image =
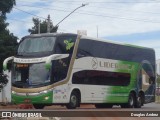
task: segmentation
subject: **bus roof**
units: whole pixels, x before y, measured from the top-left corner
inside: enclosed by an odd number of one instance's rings
[[[66,35],[76,35],[78,34],[70,33],[43,33],[39,34],[34,34],[28,35],[22,38],[31,37],[36,37],[49,36],[53,36]]]
[[[113,41],[104,39],[94,38],[86,36],[82,36],[81,38],[84,39],[88,39],[98,41],[112,43],[114,44],[127,46],[138,48],[147,49],[155,50],[153,48],[145,47],[131,44],[129,44],[118,42]]]
[[[123,43],[119,42],[115,42],[110,40],[95,38],[81,35],[83,36],[80,37],[83,39],[88,39],[98,41],[111,43],[121,45],[133,47],[137,48],[148,49],[155,50],[153,48],[145,47],[136,45]],[[52,36],[67,35],[76,35],[78,34],[70,33],[43,33],[39,34],[32,34],[24,37],[22,38],[31,37],[37,37],[48,36]]]

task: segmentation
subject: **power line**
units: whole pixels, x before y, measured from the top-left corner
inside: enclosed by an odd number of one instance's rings
[[[77,14],[81,14],[93,16],[105,17],[112,18],[116,18],[125,20],[129,20],[143,22],[147,22],[156,23],[160,23],[160,21],[156,21],[148,20],[141,19],[129,18],[121,17],[117,16],[105,15],[98,14],[88,13],[91,11],[86,11],[84,12],[74,12]],[[65,12],[70,12],[72,11],[65,10],[55,9],[51,9],[53,10]],[[48,9],[49,9],[49,8],[48,7]]]
[[[33,1],[25,0],[15,0],[17,1],[21,2],[20,1],[24,2],[33,3]],[[38,2],[47,2],[45,1],[49,2],[51,0],[38,0]]]
[[[33,16],[35,16],[39,18],[45,19],[46,21],[46,18],[36,15],[26,11],[20,9],[15,7],[13,7],[13,8],[23,12]]]
[[[147,22],[156,23],[160,23],[160,21],[158,22],[159,21],[154,21],[141,19],[127,18],[117,16],[119,17],[115,16],[103,15],[95,14],[94,15],[95,16],[105,17],[112,18],[116,18],[126,20],[136,21],[143,22]],[[77,13],[89,15],[93,15],[94,14],[91,14],[88,13],[84,13],[80,12],[82,13],[78,12]]]
[[[92,3],[102,3],[106,5],[105,3],[109,4],[110,3],[120,3],[118,4],[122,3],[120,4],[125,3],[127,4],[128,3],[134,3],[132,4],[139,3],[158,3],[156,4],[160,3],[160,1],[157,1],[153,2],[155,1],[145,2],[144,1],[142,2],[133,1],[127,2],[122,1],[116,2],[111,1],[113,2],[109,1],[111,2],[107,1],[109,2],[96,2],[90,1],[92,2],[86,1],[85,2],[85,3],[89,3],[91,5],[88,7],[95,7],[97,6],[93,6]],[[75,5],[83,4],[81,3],[85,1],[70,1],[56,0],[58,1],[54,1],[54,3],[58,3],[62,4],[60,3],[64,4],[62,3]],[[98,7],[101,8],[103,7]],[[24,0],[20,0],[22,1]],[[42,1],[43,1],[44,0],[42,0]],[[48,2],[48,1],[47,0],[47,2]],[[45,1],[45,3],[46,3],[46,2]],[[124,5],[125,4],[123,4],[123,5]]]
[[[116,1],[112,2],[114,1],[110,1],[102,2],[103,1],[99,2],[91,1],[92,2],[88,1],[86,1],[85,2],[92,3],[96,4],[99,3],[97,4],[102,3],[114,3],[112,4],[121,3],[160,3],[160,1],[147,1],[149,2],[143,1],[131,1],[127,2],[121,1]],[[76,3],[82,3],[83,1],[69,1],[59,0],[54,2],[60,2],[63,3],[61,2],[67,3],[71,3],[69,2]]]
[[[33,6],[27,5],[19,5],[19,7],[23,6],[36,8],[40,9],[44,9],[47,10],[45,9],[50,10],[55,10],[60,11],[69,12],[71,11],[66,10],[68,11],[65,10],[57,9],[44,7]],[[63,8],[65,7],[60,7]]]
[[[152,14],[160,14],[160,13],[156,12],[145,11],[131,10],[118,8],[109,7],[105,7],[104,9],[108,9],[119,10],[127,12],[133,12],[144,13],[149,14],[147,13]],[[96,7],[99,8],[103,8],[101,7]]]
[[[16,22],[28,23],[32,23],[34,22],[25,21],[13,18],[6,18],[9,20]],[[60,29],[58,28],[59,31],[65,32],[69,32],[69,31],[64,29]],[[10,24],[11,24],[11,23],[10,22]]]
[[[34,22],[25,21],[13,18],[8,18],[6,19],[12,20],[16,22],[20,22],[27,23],[32,23]]]
[[[132,12],[145,13],[148,14],[148,13],[151,14],[160,14],[160,13],[156,12],[142,11],[135,10],[137,11],[133,10],[135,11],[132,10],[132,11],[131,10],[118,8],[108,7],[103,8],[101,7],[96,7],[96,8],[100,9],[98,8],[107,9],[120,10],[127,12]],[[44,9],[53,10],[60,11],[68,12],[70,11],[66,10],[62,9],[64,10],[60,9],[52,8],[42,7],[27,5],[18,5],[19,7],[23,6],[36,8],[39,9]],[[96,12],[88,11],[81,10],[81,11],[85,12],[89,13],[87,12],[94,13]],[[58,5],[58,8],[65,8],[63,7],[59,7]],[[90,7],[90,6],[89,5],[89,7]],[[95,9],[95,6],[94,7]]]
[[[13,6],[13,8],[23,12],[29,14],[33,16],[35,16],[39,18],[45,19],[46,21],[46,18],[36,15],[26,11],[20,9]],[[2,2],[4,1],[0,1],[0,3],[4,4],[8,6],[11,6],[7,3]]]
[[[160,22],[156,21],[146,20],[141,19],[127,18],[121,17],[117,16],[119,17],[115,16],[103,15],[98,14],[94,14],[82,12],[75,12],[75,13],[89,15],[102,17],[115,18],[126,20],[138,21],[143,22],[147,22],[156,23],[160,23]],[[33,14],[29,12],[27,12],[18,8],[13,7],[16,9],[31,15],[35,16],[39,18],[42,18],[46,20],[47,19]],[[55,9],[53,9],[58,11],[60,11],[56,9]],[[65,11],[63,10],[61,10],[61,11]],[[67,11],[70,12],[72,11]]]
[[[149,11],[137,11],[137,10],[136,11],[130,11],[130,10],[121,9],[121,8],[106,7],[104,9],[113,9],[113,10],[121,10],[126,12],[141,12],[141,13],[149,13],[149,14],[160,14],[160,13],[157,13],[157,12],[156,13],[155,12],[149,12]],[[20,6],[33,7],[33,8],[39,8],[39,9],[59,10],[59,11],[66,11],[66,10],[61,10],[61,9],[52,9],[52,8],[46,8],[46,7],[37,7],[37,6],[30,6],[30,5],[19,5],[19,8]],[[91,11],[84,11],[84,12],[91,12]],[[64,7],[58,7],[58,8],[64,8]],[[96,7],[96,8],[102,8],[102,7]],[[95,12],[92,12],[92,13],[95,13]],[[94,6],[95,9],[95,6]],[[89,6],[90,7],[90,6]],[[83,11],[83,10],[82,10]]]

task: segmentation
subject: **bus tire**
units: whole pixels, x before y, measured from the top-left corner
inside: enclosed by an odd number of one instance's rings
[[[124,104],[121,104],[121,108],[134,108],[135,104],[135,95],[132,93],[130,93],[128,98],[128,102]]]
[[[78,108],[79,100],[77,92],[73,91],[71,94],[69,103],[66,105],[67,109],[75,109],[77,106]]]
[[[43,109],[45,106],[46,105],[40,104],[33,104],[34,108],[37,109]]]
[[[135,105],[135,97],[133,93],[130,93],[128,100],[127,108],[128,107],[129,108],[133,108]]]
[[[136,101],[135,108],[141,108],[142,104],[142,97],[140,96],[138,96]]]

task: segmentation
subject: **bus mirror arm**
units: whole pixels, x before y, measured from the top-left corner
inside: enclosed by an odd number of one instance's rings
[[[12,56],[7,58],[6,58],[3,63],[3,69],[4,71],[8,69],[10,69],[8,63],[9,61],[14,59],[14,56]]]
[[[52,60],[56,60],[66,58],[70,55],[68,54],[56,54],[49,56],[46,60],[46,61],[45,65],[46,69],[50,69],[51,67],[51,62]]]

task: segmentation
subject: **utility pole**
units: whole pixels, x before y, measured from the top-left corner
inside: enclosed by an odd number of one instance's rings
[[[50,15],[48,15],[47,24],[47,33],[50,33]]]
[[[42,21],[38,20],[38,34],[40,34],[40,22]]]
[[[97,27],[97,39],[98,37],[98,25]]]

